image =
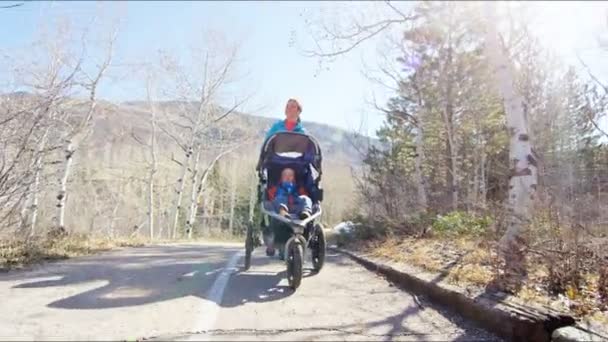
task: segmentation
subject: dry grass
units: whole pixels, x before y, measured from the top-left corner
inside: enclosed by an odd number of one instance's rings
[[[119,239],[93,238],[82,235],[70,235],[65,237],[49,240],[36,239],[24,240],[13,239],[0,241],[0,271],[22,268],[29,265],[48,261],[59,260],[96,253],[113,249],[119,247],[130,247],[143,246],[146,241],[140,238]]]
[[[34,264],[50,261],[60,260],[97,253],[123,247],[138,247],[150,244],[150,240],[139,237],[109,239],[111,238],[89,237],[85,235],[74,234],[63,237],[50,240],[36,239],[25,240],[11,239],[0,240],[0,272],[15,269],[19,269]],[[171,240],[153,240],[153,244],[173,243],[212,242],[242,242],[243,238],[222,234],[189,240],[185,239]]]
[[[427,271],[443,274],[449,282],[462,285],[486,285],[492,278],[492,272],[490,260],[492,256],[487,249],[481,248],[473,241],[462,239],[447,240],[435,239],[421,239],[409,238],[399,239],[394,238],[378,243],[369,243],[360,247],[375,256],[409,264],[419,267]]]
[[[495,274],[497,255],[495,249],[487,245],[482,238],[461,238],[447,239],[439,237],[429,238],[394,237],[379,241],[370,241],[356,243],[351,247],[376,257],[385,259],[418,267],[432,273],[443,275],[446,282],[463,287],[474,287],[483,288],[493,280]],[[598,274],[585,273],[583,277],[583,284],[580,290],[569,288],[564,295],[553,296],[548,293],[547,284],[549,272],[545,264],[533,257],[529,257],[527,262],[528,276],[525,284],[515,295],[525,301],[549,306],[558,309],[568,311],[579,318],[606,325],[608,321],[608,313],[600,310],[598,302]]]

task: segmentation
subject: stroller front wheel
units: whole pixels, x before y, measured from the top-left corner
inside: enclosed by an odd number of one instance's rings
[[[289,285],[294,291],[298,288],[301,283],[303,270],[303,247],[301,243],[294,241],[288,245],[286,261],[287,265],[287,276]]]

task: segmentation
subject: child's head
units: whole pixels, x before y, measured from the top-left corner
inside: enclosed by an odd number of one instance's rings
[[[281,174],[281,181],[284,182],[289,182],[294,183],[295,181],[295,173],[293,169],[289,168],[284,168]]]

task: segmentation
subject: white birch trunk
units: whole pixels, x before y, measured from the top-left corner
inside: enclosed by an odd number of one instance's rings
[[[65,159],[63,173],[60,179],[59,187],[59,191],[57,197],[57,221],[56,223],[59,230],[65,229],[65,217],[66,207],[67,189],[67,185],[69,178],[73,162],[73,158],[75,151],[74,145],[72,139],[69,139],[66,143],[64,151],[64,157]]]
[[[416,132],[415,144],[416,146],[415,169],[415,173],[417,184],[417,193],[419,209],[425,213],[428,207],[428,203],[426,191],[426,184],[422,169],[422,164],[424,159],[423,140],[423,130],[419,122]]]
[[[229,225],[229,229],[230,233],[233,233],[234,218],[234,214],[236,195],[236,169],[237,163],[235,159],[232,164],[231,181],[231,189],[230,208]]]
[[[193,227],[195,220],[197,209],[197,193],[198,195],[197,188],[198,162],[200,154],[200,151],[198,152],[196,160],[194,169],[192,170],[191,181],[190,203],[188,217],[186,224],[187,224],[188,239],[191,239],[193,234]]]
[[[194,175],[190,210],[189,211],[188,218],[189,238],[191,238],[191,233],[193,228],[196,221],[196,213],[198,201],[199,198],[205,188],[205,185],[209,175],[216,163],[225,155],[231,152],[240,145],[237,145],[218,154],[201,175],[200,180],[196,184],[196,175]]]
[[[86,117],[74,131],[67,137],[64,153],[65,158],[63,174],[60,180],[60,188],[57,197],[57,228],[61,230],[65,229],[65,219],[67,198],[68,194],[67,190],[67,186],[72,169],[73,159],[79,145],[85,137],[87,128],[92,119],[96,106],[95,88],[97,83],[95,83],[92,89],[90,97],[90,103]]]
[[[177,235],[177,228],[181,206],[183,192],[185,185],[185,179],[188,168],[191,158],[193,152],[192,145],[188,149],[186,153],[185,160],[182,166],[182,170],[181,175],[178,181],[176,192],[176,200],[171,229],[171,235],[174,240]]]
[[[223,230],[222,225],[224,221],[225,214],[224,209],[225,202],[224,193],[223,189],[218,189],[218,193],[217,194],[219,202],[218,217],[218,226],[221,232],[222,228]]]
[[[446,59],[446,64],[443,72],[445,76],[445,105],[442,114],[448,140],[448,144],[450,163],[449,172],[451,176],[451,184],[452,210],[458,210],[459,195],[459,175],[457,161],[457,153],[456,140],[454,128],[454,113],[452,99],[452,87],[453,85],[451,72],[452,64],[451,34],[448,38],[449,42],[448,55]]]
[[[40,158],[37,162],[31,196],[32,196],[31,208],[30,227],[30,236],[34,235],[36,231],[36,226],[38,214],[39,202],[40,175],[42,170],[42,161]]]
[[[40,181],[44,158],[43,153],[46,146],[48,133],[50,128],[47,126],[37,147],[36,153],[36,157],[34,165],[34,176],[32,185],[28,192],[28,196],[27,200],[28,205],[24,207],[25,211],[22,217],[27,217],[27,210],[29,209],[30,213],[29,222],[29,235],[32,236],[35,234],[35,229],[37,221],[38,212]]]
[[[485,150],[482,150],[481,155],[480,176],[480,180],[479,189],[481,201],[481,208],[486,209],[487,193],[487,184],[486,165],[487,161],[485,160],[487,159]]]
[[[416,124],[415,122],[416,129],[415,146],[416,150],[415,159],[415,174],[417,185],[417,195],[419,210],[426,212],[428,208],[428,201],[426,189],[426,181],[423,170],[423,164],[425,159],[424,148],[424,132],[423,123],[421,118],[423,115],[419,114],[416,119]],[[419,87],[418,86],[417,73],[414,78],[414,88],[416,93],[419,112],[425,110],[425,104]]]
[[[79,147],[80,143],[85,139],[88,127],[92,120],[97,105],[96,98],[97,87],[112,59],[113,47],[114,40],[116,39],[116,31],[115,31],[110,42],[108,49],[108,53],[104,62],[100,67],[96,76],[86,87],[89,91],[89,106],[84,119],[72,130],[67,135],[65,153],[65,161],[63,174],[60,181],[60,188],[57,197],[57,228],[61,230],[65,229],[66,200],[68,195],[67,190],[67,185],[71,172],[74,155]]]
[[[154,239],[154,228],[155,224],[154,219],[155,212],[154,207],[154,199],[155,177],[158,170],[156,143],[157,126],[156,117],[156,108],[153,102],[151,92],[151,82],[149,78],[147,81],[147,98],[150,109],[151,119],[151,134],[149,146],[151,157],[148,184],[148,225],[150,237],[150,241]]]
[[[157,204],[157,208],[159,208],[157,212],[157,220],[159,228],[158,235],[158,237],[162,239],[164,232],[165,227],[167,222],[166,223],[166,218],[164,213],[160,208],[163,208],[162,200],[162,196],[157,196],[156,198],[158,203]]]
[[[451,176],[451,181],[450,185],[451,189],[452,207],[453,210],[457,210],[458,208],[459,197],[458,180],[459,175],[457,161],[457,155],[454,136],[453,127],[451,120],[449,117],[449,111],[447,108],[443,111],[444,123],[446,128],[446,132],[448,137],[448,146],[450,157],[450,166],[448,171]]]
[[[495,71],[495,76],[504,104],[510,141],[509,146],[509,154],[511,173],[507,205],[509,216],[506,232],[500,242],[509,269],[518,272],[524,272],[523,257],[521,250],[523,229],[529,218],[537,183],[537,163],[533,153],[528,131],[528,125],[526,116],[524,99],[517,93],[512,73],[512,66],[509,59],[499,41],[499,36],[495,24],[495,4],[491,2],[486,2],[485,7],[488,23],[486,42],[487,55]]]
[[[154,240],[154,217],[155,213],[154,208],[154,192],[155,176],[157,172],[157,166],[156,143],[156,119],[155,114],[153,109],[152,114],[152,134],[150,146],[150,150],[152,159],[148,183],[148,225],[150,233],[150,240]]]
[[[467,205],[469,208],[469,204],[473,204],[472,205],[475,211],[478,207],[479,198],[480,186],[481,162],[477,152],[476,154],[474,150],[473,163],[473,171],[474,169],[473,181],[471,182],[472,188],[469,193],[469,197],[470,199]]]

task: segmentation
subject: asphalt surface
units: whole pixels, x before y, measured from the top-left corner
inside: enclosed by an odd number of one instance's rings
[[[345,256],[329,253],[325,267],[317,275],[309,271],[310,261],[305,265],[305,276],[299,289],[295,292],[287,287],[284,262],[264,256],[262,247],[255,251],[250,270],[242,272],[242,245],[218,244],[179,244],[123,249],[102,254],[38,266],[34,269],[0,274],[0,340],[258,340],[375,340],[450,341],[499,340],[494,336],[456,315],[394,287],[382,278],[356,264]]]

